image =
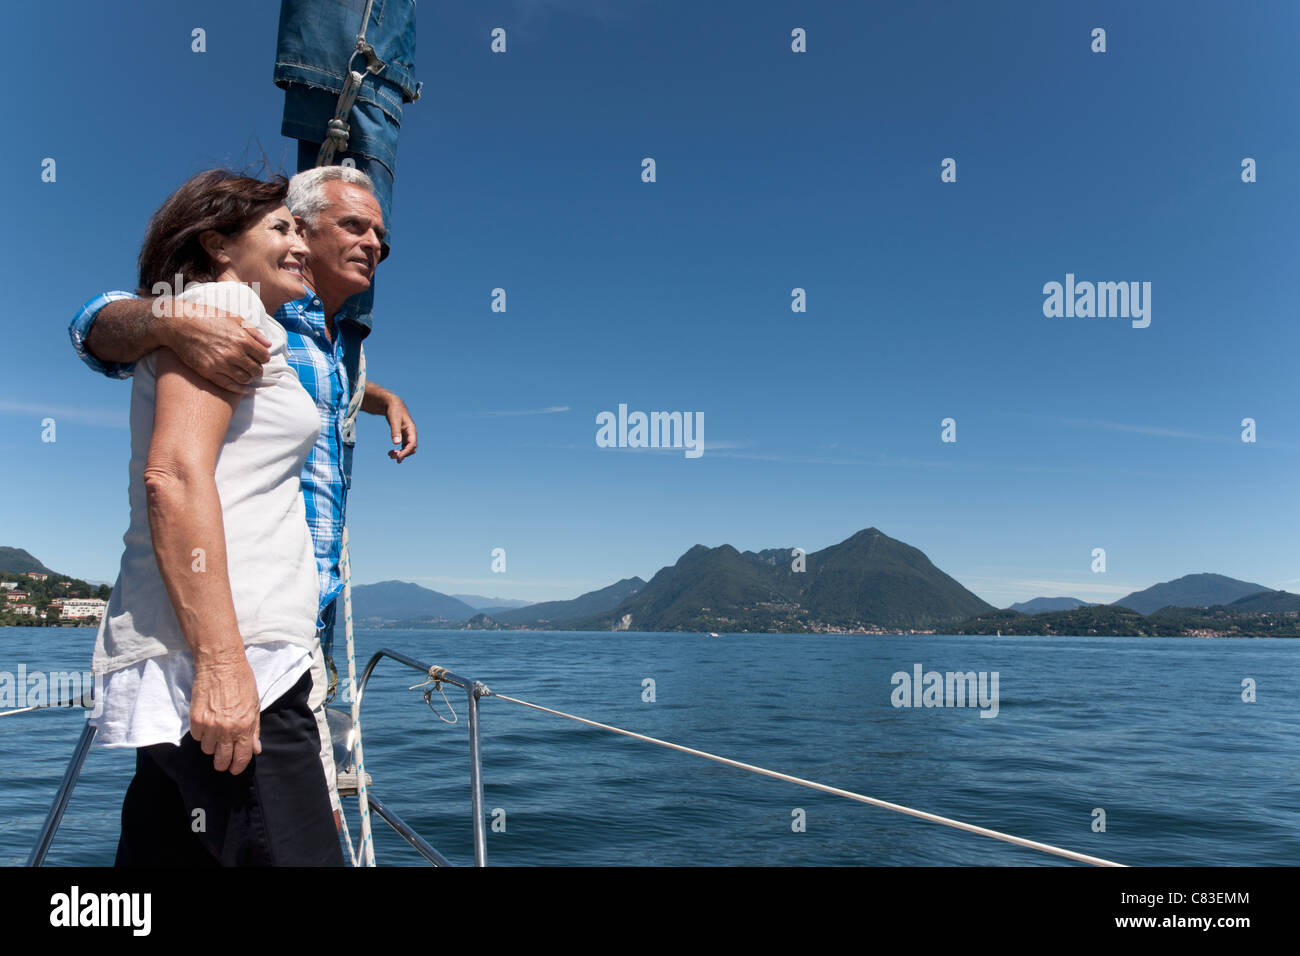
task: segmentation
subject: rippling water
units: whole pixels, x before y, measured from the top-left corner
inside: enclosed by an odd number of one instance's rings
[[[358,633],[360,659],[384,645],[477,679],[500,693],[867,795],[1133,865],[1293,865],[1300,862],[1300,793],[1294,785],[1300,712],[1300,641],[1025,637],[619,634],[384,630]],[[505,832],[488,832],[488,861],[497,865],[823,864],[922,865],[1065,864],[1058,858],[730,768],[488,698],[481,705],[485,808],[504,811]],[[461,691],[447,688],[460,722],[443,724],[408,687],[420,679],[417,673],[387,660],[376,670],[366,697],[365,752],[376,794],[454,863],[472,863],[466,726]],[[61,779],[83,719],[80,712],[48,711],[0,718],[0,864],[23,863]],[[56,865],[107,865],[113,861],[121,799],[133,770],[133,751],[93,750],[47,862]],[[999,711],[991,720],[974,708],[894,708],[891,675],[919,664],[926,670],[999,672]],[[0,671],[79,669],[88,666],[93,629],[0,628]],[[376,855],[381,864],[419,864],[418,856],[376,819]],[[1244,678],[1256,682],[1258,701],[1242,702]],[[1092,832],[1094,808],[1105,810],[1106,832]],[[654,679],[655,703],[642,701],[644,679]],[[804,810],[806,832],[792,829],[797,809]],[[354,831],[356,801],[346,801]]]

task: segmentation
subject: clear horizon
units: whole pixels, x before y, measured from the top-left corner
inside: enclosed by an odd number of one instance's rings
[[[456,1],[421,8],[416,68],[425,95],[403,112],[389,259],[379,271],[374,332],[365,343],[370,377],[404,397],[421,432],[418,454],[396,467],[383,420],[362,416],[349,511],[355,581],[409,580],[438,591],[560,601],[668,566],[693,545],[820,550],[871,526],[924,552],[937,567],[994,607],[1056,595],[1099,603],[1203,570],[1279,589],[1300,590],[1300,509],[1287,505],[1300,467],[1294,291],[1300,99],[1292,49],[1300,7],[1275,0],[1241,8],[1211,2],[1097,3],[1080,10],[1022,2],[840,4],[714,3]],[[243,0],[191,9],[156,0],[116,8],[83,0],[50,0],[13,11],[18,74],[39,77],[39,91],[11,103],[21,140],[1,157],[10,227],[2,274],[21,301],[8,328],[9,373],[0,393],[0,540],[63,572],[113,583],[126,527],[129,384],[94,375],[73,356],[66,328],[80,304],[100,291],[133,287],[137,249],[147,217],[182,180],[211,165],[291,164],[295,146],[279,134],[283,94],[271,84],[277,5]],[[623,407],[630,413],[676,412],[703,429],[703,454],[634,445],[633,426],[600,436],[600,418]],[[1118,307],[1124,282],[1131,316],[1048,316],[1051,282]],[[494,27],[508,31],[507,53],[488,51]],[[793,28],[806,29],[808,53],[791,52]],[[1106,53],[1090,50],[1095,27],[1106,29]],[[206,30],[206,52],[191,51],[192,29]],[[1106,572],[1092,572],[1094,548],[1105,548]],[[41,181],[44,159],[57,161],[56,181]],[[644,158],[655,160],[656,182],[641,181]],[[1256,163],[1257,182],[1241,181],[1245,159]]]

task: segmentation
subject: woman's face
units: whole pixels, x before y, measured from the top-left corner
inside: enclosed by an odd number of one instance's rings
[[[222,251],[228,259],[219,278],[253,285],[268,313],[272,314],[285,303],[302,297],[306,294],[301,275],[301,266],[309,251],[297,232],[293,218],[284,205],[264,216],[243,232],[227,240]]]

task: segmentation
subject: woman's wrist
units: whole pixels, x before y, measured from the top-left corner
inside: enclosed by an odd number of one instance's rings
[[[226,641],[219,644],[200,647],[192,650],[196,668],[219,670],[235,667],[247,666],[247,660],[242,642],[238,644]]]

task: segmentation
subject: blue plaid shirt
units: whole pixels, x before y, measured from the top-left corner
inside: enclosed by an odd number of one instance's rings
[[[287,360],[317,407],[321,422],[320,434],[305,463],[301,477],[308,524],[312,535],[320,584],[320,604],[317,628],[332,632],[334,602],[343,589],[339,566],[348,487],[351,482],[352,445],[343,441],[343,426],[350,396],[356,384],[362,339],[369,330],[340,313],[333,342],[327,338],[323,304],[313,293],[280,307],[274,317],[287,330]],[[83,343],[100,309],[112,301],[136,296],[120,291],[97,295],[81,308],[68,329],[76,353],[92,369],[112,378],[131,378],[134,363],[102,363],[89,353]]]

